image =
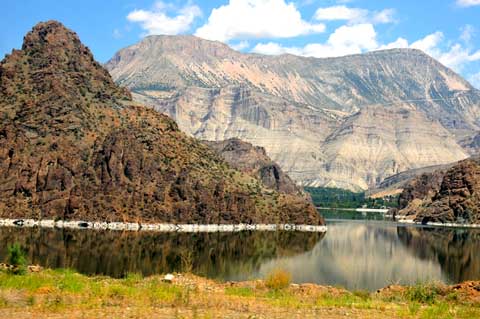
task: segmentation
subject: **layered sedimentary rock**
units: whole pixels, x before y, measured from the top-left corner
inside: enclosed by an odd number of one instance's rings
[[[218,141],[236,137],[266,149],[267,153],[289,175],[297,182],[312,186],[335,186],[359,190],[374,186],[389,176],[408,169],[453,162],[466,158],[475,146],[462,148],[479,129],[480,93],[462,78],[421,51],[408,49],[397,49],[337,58],[320,59],[299,57],[291,55],[273,56],[240,53],[219,42],[213,42],[189,36],[149,36],[138,43],[118,52],[106,65],[116,82],[131,89],[135,99],[173,117],[184,131],[201,139]]]
[[[449,168],[431,173],[423,174],[412,181],[405,187],[399,198],[400,215],[405,218],[424,223],[431,222],[480,224],[480,157],[475,157],[461,161]]]
[[[257,179],[233,169],[208,147],[181,132],[174,121],[166,116],[132,102],[130,93],[115,84],[106,70],[95,61],[88,48],[83,45],[76,34],[56,21],[37,24],[26,36],[21,50],[15,50],[0,63],[0,217],[19,218],[190,223],[275,223],[280,222],[318,224],[323,222],[312,205],[299,196],[284,194],[268,189]]]

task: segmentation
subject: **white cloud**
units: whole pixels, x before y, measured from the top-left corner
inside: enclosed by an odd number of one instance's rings
[[[409,46],[423,51],[429,53],[433,52],[435,50],[442,40],[444,36],[442,32],[436,31],[438,32],[436,32],[416,41]]]
[[[395,12],[395,10],[393,9],[385,9],[383,10],[378,12],[374,12],[373,17],[371,21],[376,24],[383,23],[390,23],[395,22],[394,16]]]
[[[466,24],[468,25],[463,26],[461,30],[462,32],[460,36],[460,39],[467,44],[469,44],[471,40],[474,36],[476,32],[475,27],[472,26],[472,25]]]
[[[382,50],[399,48],[408,48],[409,46],[408,40],[404,38],[399,37],[396,41],[383,45],[382,45],[377,49]]]
[[[316,20],[322,20],[331,21],[336,20],[355,20],[362,19],[368,14],[368,10],[364,9],[354,8],[349,8],[343,5],[339,6],[335,6],[324,8],[318,8],[314,16]]]
[[[480,5],[480,0],[458,0],[456,1],[457,5],[458,5],[462,7],[468,7]]]
[[[229,46],[233,49],[239,51],[248,48],[250,46],[249,42],[244,40],[234,44],[229,44]]]
[[[287,53],[292,54],[299,55],[303,55],[301,50],[300,48],[290,47],[285,47],[277,43],[271,42],[267,42],[269,43],[258,43],[252,50],[252,52],[261,54],[270,55],[278,55]]]
[[[395,12],[393,9],[385,9],[381,11],[377,11],[371,12],[369,10],[358,8],[351,8],[344,5],[339,5],[335,6],[327,7],[318,9],[315,13],[314,18],[321,21],[331,21],[340,20],[347,21],[351,24],[369,23],[374,24],[386,23],[390,23],[394,21],[393,17]]]
[[[287,38],[314,33],[319,33],[325,31],[325,25],[320,23],[314,24],[308,22],[302,19],[301,15],[293,3],[287,3],[283,0],[230,0],[228,4],[213,9],[206,24],[201,27],[196,31],[195,35],[204,38],[212,40],[217,40],[225,42],[232,39],[275,38]]]
[[[473,74],[468,77],[469,82],[475,87],[478,89],[480,89],[480,71],[479,73]]]
[[[176,35],[185,32],[189,30],[194,20],[202,14],[202,13],[199,7],[195,5],[189,4],[177,10],[172,6],[161,1],[157,1],[152,10],[134,10],[128,14],[127,19],[132,22],[140,23],[141,27],[145,30],[147,35],[158,34]],[[173,16],[168,15],[169,11],[175,11]]]
[[[256,53],[279,55],[278,54],[288,53],[303,56],[318,57],[325,57],[340,56],[360,53],[378,48],[375,29],[372,24],[357,24],[359,25],[347,26],[342,26],[336,29],[329,37],[326,43],[312,43],[302,47],[284,47],[276,43],[271,42],[264,44],[261,43],[256,45],[252,51]]]

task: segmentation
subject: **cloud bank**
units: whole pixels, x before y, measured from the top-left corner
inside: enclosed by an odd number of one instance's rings
[[[321,23],[311,23],[302,19],[301,14],[296,7],[294,3],[287,3],[283,0],[229,0],[228,4],[213,9],[205,25],[196,30],[195,35],[206,39],[215,40],[226,42],[233,39],[276,38],[290,38],[308,34],[325,32],[325,25]]]

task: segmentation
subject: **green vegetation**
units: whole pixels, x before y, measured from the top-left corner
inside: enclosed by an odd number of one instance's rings
[[[431,283],[423,284],[425,283],[418,283],[414,286],[408,287],[406,291],[405,296],[408,300],[415,302],[431,304],[435,303],[436,299],[441,293],[441,289],[439,284]],[[447,297],[451,300],[451,293]]]
[[[397,207],[398,203],[398,196],[390,196],[383,198],[372,199],[365,196],[365,192],[354,192],[344,189],[337,188],[305,187],[305,191],[310,194],[314,203],[317,207],[344,208],[360,208],[364,206],[370,208]]]
[[[59,269],[16,275],[6,271],[0,271],[0,317],[27,317],[34,312],[36,318],[65,317],[121,317],[150,318],[154,313],[156,317],[207,318],[232,317],[262,317],[290,318],[292,313],[315,317],[343,318],[350,315],[356,318],[436,318],[480,318],[479,292],[474,296],[470,290],[455,290],[450,287],[432,283],[418,284],[412,287],[400,287],[375,293],[361,290],[350,292],[340,288],[311,285],[290,285],[290,273],[278,270],[271,273],[265,281],[257,281],[238,283],[221,283],[187,274],[176,277],[173,283],[162,282],[162,276],[143,277],[138,274],[128,274],[125,278],[117,279],[100,276],[88,277],[67,269]]]
[[[9,269],[10,272],[14,274],[24,274],[26,273],[27,261],[25,254],[21,247],[19,243],[15,243],[13,244],[8,246],[8,254],[7,261],[8,263],[12,268]]]

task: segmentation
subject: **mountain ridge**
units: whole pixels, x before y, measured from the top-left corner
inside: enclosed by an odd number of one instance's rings
[[[480,131],[480,92],[453,71],[419,50],[413,49],[394,49],[334,58],[308,58],[291,55],[271,56],[240,53],[221,43],[188,36],[150,36],[138,43],[119,51],[106,65],[116,82],[131,89],[134,99],[174,118],[182,130],[193,136],[205,140],[221,140],[237,138],[265,148],[270,157],[299,184],[313,186],[336,186],[359,190],[373,187],[387,177],[405,170],[457,161],[468,157],[475,149],[462,146],[468,138]],[[355,158],[355,154],[365,151],[357,145],[365,146],[375,158],[371,161]],[[407,144],[413,145],[413,152],[408,149]]]

